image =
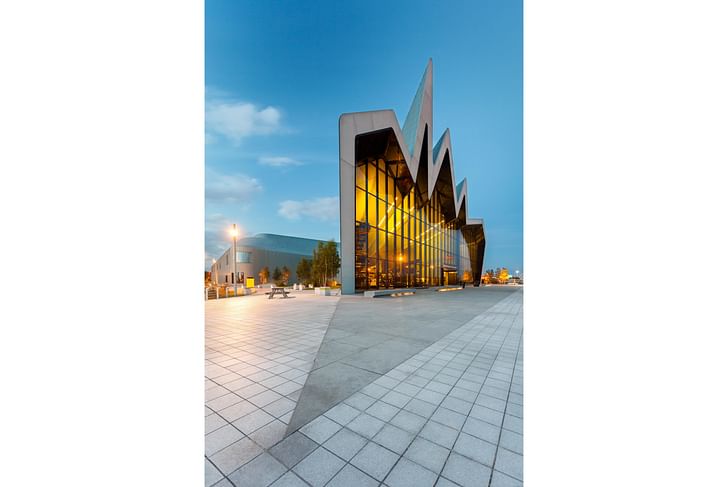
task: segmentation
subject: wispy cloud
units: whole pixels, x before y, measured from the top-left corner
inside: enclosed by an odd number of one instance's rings
[[[321,197],[308,200],[286,200],[279,203],[278,214],[281,216],[290,220],[298,220],[305,216],[319,221],[335,221],[339,215],[339,201],[338,197]]]
[[[257,162],[262,165],[275,167],[299,166],[303,164],[302,162],[288,157],[277,156],[279,157],[260,157]]]
[[[229,100],[208,100],[206,106],[206,123],[208,131],[226,137],[237,145],[244,138],[255,135],[266,135],[280,132],[282,128],[281,122],[282,114],[281,110],[272,106],[260,107],[248,102]],[[214,140],[208,137],[207,142]]]
[[[244,203],[250,201],[254,196],[262,191],[262,185],[257,179],[241,173],[229,174],[221,174],[209,169],[206,174],[206,199],[213,201],[220,201],[228,203]]]

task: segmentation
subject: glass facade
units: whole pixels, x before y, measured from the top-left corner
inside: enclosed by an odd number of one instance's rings
[[[360,291],[369,289],[443,285],[456,284],[461,280],[467,280],[470,269],[468,253],[455,219],[445,217],[443,195],[436,190],[430,199],[423,198],[401,158],[386,158],[363,157],[357,161],[355,181],[355,290]]]

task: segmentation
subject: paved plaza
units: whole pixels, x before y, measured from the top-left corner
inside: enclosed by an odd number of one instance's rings
[[[397,298],[325,297],[303,292],[293,294],[293,298],[268,300],[259,295],[206,302],[206,424],[205,461],[207,486],[459,486],[522,486],[522,288],[492,286],[445,293],[422,291],[413,296]]]

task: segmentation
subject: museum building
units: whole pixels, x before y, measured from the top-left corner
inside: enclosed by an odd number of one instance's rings
[[[467,179],[455,184],[453,156],[449,128],[432,147],[432,63],[430,59],[402,129],[393,110],[384,110],[342,114],[339,121],[340,172],[341,285],[344,295],[373,289],[455,285],[462,282],[480,283],[486,245],[484,221],[467,215]]]

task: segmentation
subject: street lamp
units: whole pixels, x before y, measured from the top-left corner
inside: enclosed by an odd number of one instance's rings
[[[518,283],[519,282],[518,279],[519,270],[517,270],[515,271],[516,275],[516,279]]]
[[[236,245],[238,233],[236,225],[234,223],[231,232],[233,239],[233,280],[234,296],[237,296],[237,270],[236,266],[237,256]]]
[[[217,278],[215,266],[216,265],[216,261],[213,257],[212,261],[211,272],[211,280],[216,287],[217,285]]]

